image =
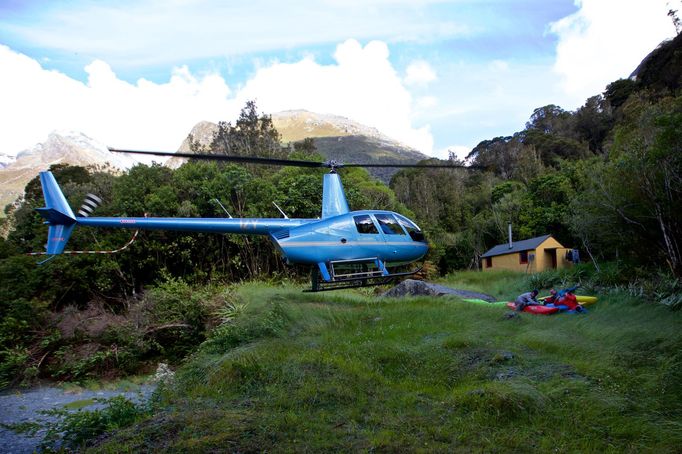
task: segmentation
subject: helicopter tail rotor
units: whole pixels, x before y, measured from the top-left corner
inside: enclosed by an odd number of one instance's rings
[[[101,205],[102,199],[96,195],[89,192],[86,196],[84,201],[78,212],[78,216],[85,217],[89,217],[93,213],[95,209]]]

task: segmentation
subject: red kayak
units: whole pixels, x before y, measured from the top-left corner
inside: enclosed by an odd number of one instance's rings
[[[559,312],[559,308],[555,307],[548,307],[540,305],[530,305],[532,306],[527,306],[522,310],[525,312],[536,314],[548,315],[553,314]],[[515,302],[508,302],[507,307],[515,310],[516,306]]]

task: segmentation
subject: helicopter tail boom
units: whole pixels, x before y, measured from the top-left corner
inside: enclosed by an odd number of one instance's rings
[[[45,254],[53,256],[63,252],[75,226],[153,230],[168,230],[213,233],[226,233],[256,235],[270,235],[276,232],[285,231],[316,220],[312,219],[264,218],[172,218],[134,217],[130,218],[75,216],[52,173],[47,171],[39,173],[46,207],[36,209],[49,227]]]

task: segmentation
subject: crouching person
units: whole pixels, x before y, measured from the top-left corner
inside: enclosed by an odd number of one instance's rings
[[[518,296],[515,301],[516,311],[523,311],[524,308],[528,306],[541,305],[541,303],[537,301],[536,297],[539,293],[537,289],[535,289],[530,292],[525,293]]]

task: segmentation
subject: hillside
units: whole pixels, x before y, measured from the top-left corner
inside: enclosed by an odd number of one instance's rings
[[[344,162],[375,163],[416,163],[429,157],[384,135],[374,128],[369,127],[340,116],[314,113],[303,110],[294,110],[273,114],[272,119],[275,126],[282,136],[284,142],[298,141],[308,137],[313,138],[316,148],[326,159]],[[370,174],[387,183],[398,170],[387,168],[385,169],[369,169]]]
[[[655,90],[668,90],[673,91],[678,89],[682,84],[682,34],[671,40],[662,43],[648,55],[644,58],[640,64],[630,76],[630,79],[635,80],[641,88],[647,88]]]
[[[386,136],[382,135],[376,128],[372,128],[353,121],[345,117],[336,115],[315,113],[304,110],[289,110],[281,112],[275,113],[271,115],[275,128],[279,131],[282,136],[282,141],[286,143],[298,141],[311,137],[365,136],[371,138],[378,138],[389,140]]]

